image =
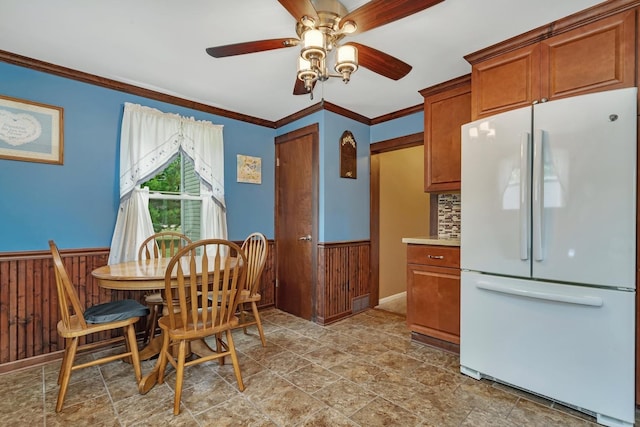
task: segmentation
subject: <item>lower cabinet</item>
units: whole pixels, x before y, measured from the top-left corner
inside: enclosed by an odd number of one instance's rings
[[[429,337],[459,345],[460,339],[460,288],[459,247],[420,245],[409,244],[407,248],[407,324],[411,331]]]

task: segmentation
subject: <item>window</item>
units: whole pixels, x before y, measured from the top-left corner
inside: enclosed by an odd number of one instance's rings
[[[223,127],[204,120],[197,120],[135,104],[125,103],[121,129],[120,170],[120,204],[109,255],[109,265],[136,259],[138,249],[144,238],[158,230],[175,229],[194,240],[227,237],[224,192],[224,172]],[[158,168],[173,162],[179,153],[184,153],[184,160],[180,159],[169,169],[157,173]],[[148,208],[150,191],[153,195],[152,207]],[[153,209],[154,221],[150,218]],[[193,174],[196,169],[198,178]],[[195,166],[190,165],[193,159]]]
[[[200,240],[201,228],[202,197],[200,195],[200,181],[194,171],[193,162],[187,157],[180,153],[167,167],[141,186],[149,188],[149,209],[154,232],[171,231],[177,231],[187,236],[193,241]]]

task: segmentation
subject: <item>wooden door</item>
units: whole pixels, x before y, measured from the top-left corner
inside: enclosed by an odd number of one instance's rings
[[[315,316],[314,303],[317,249],[318,175],[318,125],[314,124],[276,138],[276,175],[275,180],[276,190],[275,247],[277,256],[276,275],[276,307],[290,313],[308,320],[313,320]]]

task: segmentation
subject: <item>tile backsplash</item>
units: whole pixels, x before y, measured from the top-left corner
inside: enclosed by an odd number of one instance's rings
[[[461,208],[461,201],[460,194],[450,193],[452,194],[439,194],[437,207],[438,211],[438,238],[443,239],[460,239]]]

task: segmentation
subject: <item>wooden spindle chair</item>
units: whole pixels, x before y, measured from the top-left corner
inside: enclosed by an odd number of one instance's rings
[[[239,390],[243,391],[244,387],[231,331],[239,322],[235,314],[238,302],[238,295],[245,285],[246,275],[246,257],[239,246],[230,241],[218,239],[208,239],[195,242],[181,249],[169,262],[165,276],[165,294],[173,297],[166,300],[168,314],[160,318],[159,323],[162,333],[163,343],[158,362],[158,384],[163,382],[167,363],[171,363],[176,370],[176,378],[174,404],[174,414],[178,415],[180,411],[180,404],[185,367],[217,359],[223,364],[225,356],[230,355]],[[193,355],[187,361],[187,344],[198,339],[202,345],[206,347],[204,354]],[[216,349],[209,347],[203,339],[215,336]],[[212,298],[199,298],[209,294]],[[226,334],[226,343],[222,340]]]
[[[138,252],[138,260],[162,258],[169,258],[176,254],[180,249],[193,242],[188,237],[178,232],[166,231],[149,236],[140,246]],[[161,316],[163,307],[163,297],[159,290],[145,295],[145,302],[150,310],[151,314],[147,320],[147,325],[143,340],[145,344],[154,338],[157,326],[157,320]]]
[[[53,259],[57,293],[61,318],[57,325],[58,334],[65,339],[65,348],[58,378],[59,389],[56,407],[56,412],[60,412],[63,407],[72,371],[109,362],[120,359],[130,358],[135,373],[136,383],[140,382],[142,376],[135,331],[135,324],[141,316],[146,316],[149,312],[148,308],[134,300],[122,300],[109,302],[92,306],[85,310],[82,306],[76,291],[70,280],[55,242],[50,239],[49,244]],[[125,351],[120,353],[78,364],[74,364],[79,344],[80,338],[91,334],[118,329],[122,328],[126,342]],[[82,350],[91,350],[104,345],[103,341],[82,346]]]
[[[259,292],[261,277],[267,259],[268,245],[266,237],[262,233],[256,232],[251,234],[246,238],[241,247],[247,258],[247,264],[246,268],[247,272],[246,287],[240,292],[238,310],[239,308],[240,319],[238,327],[243,327],[244,333],[247,334],[247,326],[256,325],[263,347],[266,347],[266,342],[261,321],[257,307],[257,303],[261,300],[261,296]],[[249,314],[246,305],[250,305],[253,316],[253,320],[247,320],[245,315]]]

